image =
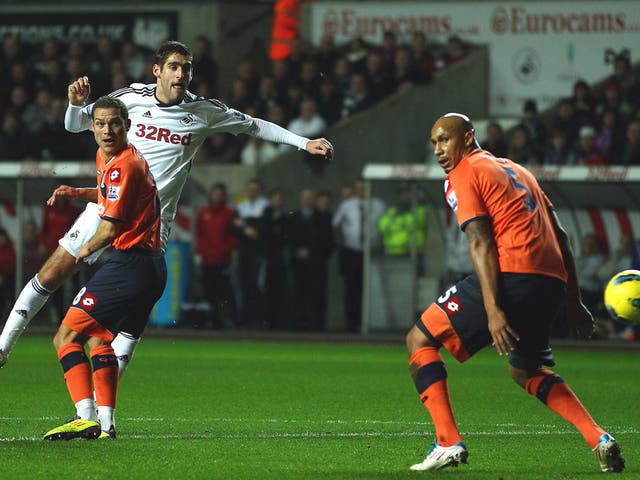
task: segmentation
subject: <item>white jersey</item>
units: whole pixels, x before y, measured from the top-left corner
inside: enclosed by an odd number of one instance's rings
[[[199,97],[190,92],[186,93],[181,103],[176,105],[163,105],[155,96],[156,84],[135,83],[114,92],[109,95],[119,99],[127,106],[131,123],[128,139],[146,159],[155,178],[161,202],[161,239],[163,251],[166,247],[171,225],[176,214],[177,204],[191,167],[192,161],[198,148],[210,134],[217,132],[237,134],[244,133],[268,140],[286,143],[304,149],[308,139],[296,135],[276,125],[250,116],[228,107],[218,100]],[[70,131],[77,132],[91,128],[92,104],[81,108],[69,105],[65,119],[65,127]]]

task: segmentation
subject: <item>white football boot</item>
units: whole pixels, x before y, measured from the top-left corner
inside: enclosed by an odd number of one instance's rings
[[[449,466],[456,467],[461,463],[466,464],[468,456],[468,451],[463,441],[449,447],[443,447],[435,441],[427,453],[424,461],[420,463],[412,465],[409,469],[416,471],[433,471],[440,470]]]
[[[621,472],[624,470],[625,464],[624,460],[621,454],[621,450],[619,445],[615,439],[607,433],[605,433],[600,438],[593,450],[599,462],[601,470],[604,472]]]

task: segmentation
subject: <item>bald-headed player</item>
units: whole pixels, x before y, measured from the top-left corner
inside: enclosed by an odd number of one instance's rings
[[[443,346],[461,363],[487,345],[493,344],[500,355],[509,356],[509,373],[515,382],[577,428],[598,459],[603,472],[621,472],[625,467],[618,442],[596,423],[563,379],[544,366],[555,366],[549,339],[553,323],[560,315],[565,315],[569,325],[587,339],[593,332],[593,317],[581,301],[575,270],[574,260],[566,234],[559,222],[551,203],[530,172],[510,160],[496,157],[479,147],[471,121],[464,114],[450,113],[438,119],[432,128],[431,137],[438,163],[447,174],[444,186],[445,196],[468,240],[474,273],[448,288],[422,315],[407,335],[410,371],[421,399],[433,419],[436,438],[424,461],[412,466],[411,470],[437,470],[467,462],[468,452],[456,425],[450,404],[445,367],[439,349]]]

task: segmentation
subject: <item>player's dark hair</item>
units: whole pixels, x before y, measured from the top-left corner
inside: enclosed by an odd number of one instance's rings
[[[177,54],[182,55],[188,58],[189,61],[192,61],[193,57],[192,53],[189,47],[183,43],[176,41],[171,40],[163,42],[157,50],[154,59],[154,63],[162,67],[163,67],[170,55]]]
[[[96,100],[92,108],[92,118],[94,118],[94,113],[97,108],[114,108],[118,110],[119,116],[125,120],[128,120],[128,110],[125,104],[120,100],[116,98],[108,96],[102,96]]]

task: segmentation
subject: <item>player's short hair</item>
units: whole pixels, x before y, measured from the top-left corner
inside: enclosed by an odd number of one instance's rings
[[[186,44],[173,40],[163,42],[157,50],[154,59],[154,63],[162,67],[170,56],[173,54],[177,54],[182,55],[186,57],[191,61],[193,59],[193,55],[189,47]]]
[[[97,108],[114,108],[118,110],[119,114],[125,121],[128,120],[128,110],[125,104],[119,99],[113,97],[107,96],[102,96],[96,100],[92,108],[92,118],[94,118],[94,113]]]

